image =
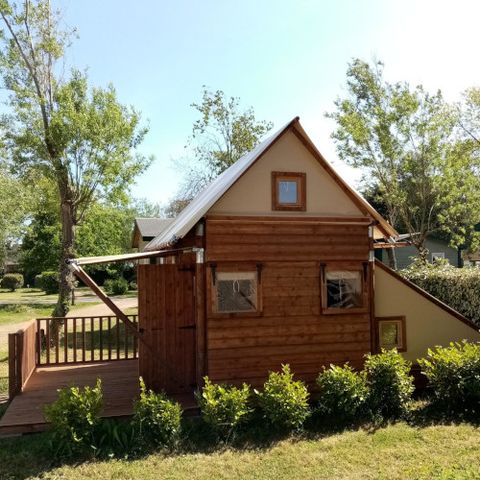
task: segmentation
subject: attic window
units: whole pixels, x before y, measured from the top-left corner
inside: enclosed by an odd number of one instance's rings
[[[306,174],[297,172],[272,172],[272,210],[287,211],[306,211]]]
[[[396,348],[399,352],[406,351],[406,334],[405,317],[401,316],[397,317],[376,317],[377,331],[377,344],[379,349],[391,349]]]

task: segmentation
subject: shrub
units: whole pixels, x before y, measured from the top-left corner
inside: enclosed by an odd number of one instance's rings
[[[3,278],[1,279],[0,286],[2,288],[7,289],[13,292],[17,289],[22,287],[24,283],[24,280],[23,275],[14,273],[10,273],[12,274],[5,274]]]
[[[104,284],[104,288],[108,294],[121,295],[125,294],[128,290],[128,282],[123,278],[118,278],[116,279],[110,279],[106,280]]]
[[[264,416],[274,428],[290,430],[300,428],[309,415],[310,411],[308,402],[309,396],[308,390],[303,382],[293,380],[293,373],[291,373],[289,365],[282,365],[281,372],[270,372],[269,376],[264,385],[263,391],[257,392],[258,400]]]
[[[373,355],[366,355],[364,370],[365,372],[368,391],[367,402],[368,407],[374,415],[378,415],[386,419],[396,418],[406,413],[414,389],[413,382],[413,377],[409,374],[411,366],[410,362],[406,361],[395,349],[391,350],[382,350],[382,353]]]
[[[140,377],[140,385],[141,389],[140,398],[134,405],[134,416],[133,421],[137,428],[142,439],[147,442],[152,442],[158,445],[171,445],[180,436],[182,411],[180,404],[170,400],[162,393],[156,393],[150,390],[147,390],[144,381]]]
[[[34,288],[35,288],[43,290],[42,275],[43,274],[37,274],[39,275],[35,275],[34,280]]]
[[[96,386],[92,388],[87,386],[82,389],[74,386],[58,390],[58,399],[44,409],[45,417],[51,424],[54,435],[54,443],[58,451],[64,453],[72,453],[86,450],[93,447],[95,444],[94,432],[100,421],[100,413],[103,403],[103,397],[101,384],[101,380],[97,379]]]
[[[129,290],[134,291],[136,291],[138,288],[137,283],[135,281],[131,281],[129,284]]]
[[[196,398],[200,408],[204,421],[218,434],[225,436],[230,435],[236,428],[247,420],[252,410],[249,404],[251,394],[250,385],[244,384],[241,389],[233,386],[215,384],[211,383],[208,377],[204,377],[205,384],[201,392],[196,392]]]
[[[317,382],[320,397],[317,407],[318,413],[324,417],[329,417],[334,421],[347,422],[352,420],[361,415],[363,411],[368,392],[364,374],[356,372],[347,364],[342,367],[340,366],[330,365],[329,369],[325,369],[318,375]]]
[[[423,372],[427,377],[434,396],[434,401],[449,412],[458,411],[478,411],[480,406],[480,343],[470,343],[465,341],[461,343],[451,343],[449,347],[438,347],[434,350],[429,349],[427,358],[418,360]]]
[[[96,456],[108,457],[117,456],[124,456],[135,451],[137,446],[136,432],[134,426],[131,422],[124,421],[120,419],[103,419],[98,425],[95,432],[95,452]]]
[[[52,271],[46,271],[42,273],[40,282],[41,286],[40,288],[47,294],[55,294],[59,292],[59,276],[58,272]]]
[[[480,269],[476,267],[469,267],[459,268],[440,262],[433,264],[423,264],[416,262],[407,268],[399,272],[406,278],[425,290],[479,325],[480,325]]]

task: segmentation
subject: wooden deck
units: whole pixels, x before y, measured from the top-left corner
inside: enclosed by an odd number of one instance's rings
[[[34,371],[21,394],[15,396],[4,415],[0,420],[0,434],[28,433],[46,429],[47,425],[43,416],[43,406],[57,399],[57,389],[71,385],[86,386],[95,384],[97,378],[101,378],[104,397],[104,408],[102,416],[107,417],[119,417],[131,415],[133,411],[133,401],[139,394],[138,373],[138,360],[126,360],[75,365],[66,365],[38,368]]]

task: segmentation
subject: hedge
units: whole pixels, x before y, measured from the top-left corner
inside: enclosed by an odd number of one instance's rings
[[[414,263],[405,269],[398,272],[404,277],[428,292],[480,326],[480,269],[476,267],[469,267],[459,268],[446,264],[428,264],[422,265],[418,263]]]

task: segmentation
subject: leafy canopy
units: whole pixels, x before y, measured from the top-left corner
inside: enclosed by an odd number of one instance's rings
[[[410,233],[420,253],[425,254],[424,242],[429,233],[442,230],[452,239],[452,243],[457,246],[472,238],[473,227],[479,218],[480,197],[479,180],[476,167],[467,151],[456,142],[456,113],[445,102],[440,91],[430,95],[421,85],[412,89],[406,82],[390,83],[384,79],[382,62],[376,62],[372,65],[355,58],[349,65],[347,72],[347,92],[344,98],[338,98],[335,103],[336,110],[326,115],[336,121],[336,128],[332,136],[336,143],[339,156],[349,164],[364,169],[363,183],[366,189],[377,193],[386,207],[389,221],[395,226]]]

